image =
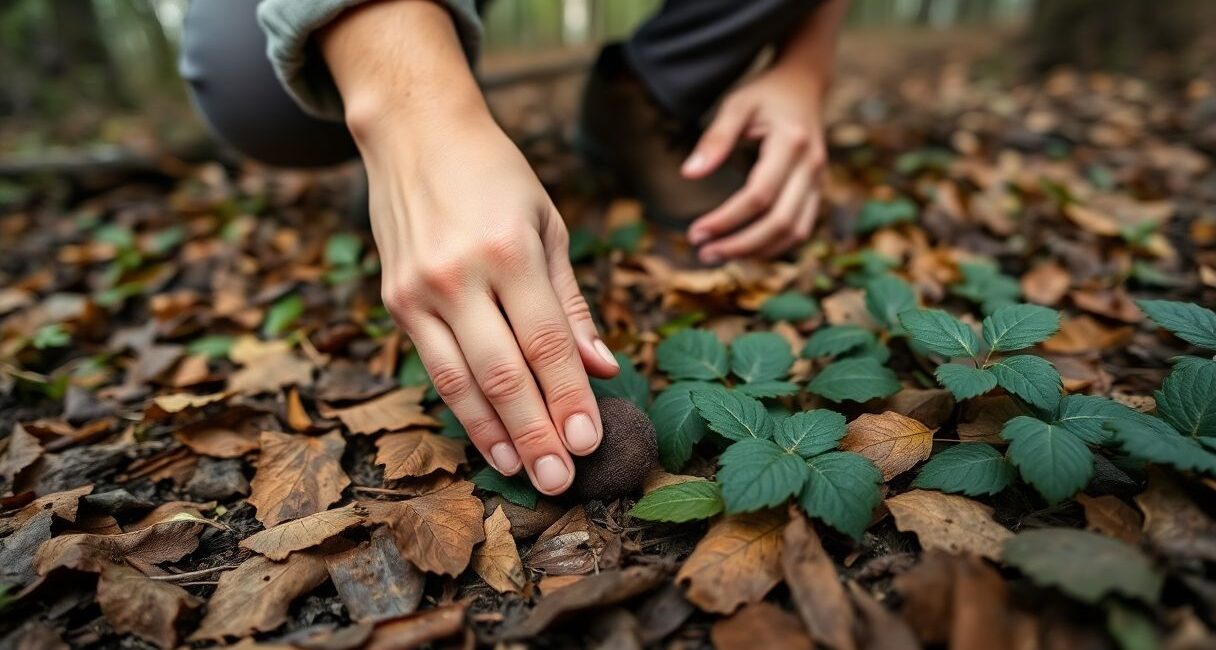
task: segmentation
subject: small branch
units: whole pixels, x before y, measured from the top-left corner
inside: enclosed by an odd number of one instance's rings
[[[148,576],[153,580],[175,582],[178,580],[188,580],[194,578],[206,576],[221,571],[225,571],[237,568],[240,565],[223,565],[204,569],[181,573],[162,576]]]

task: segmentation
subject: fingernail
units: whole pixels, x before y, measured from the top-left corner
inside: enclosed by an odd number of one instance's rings
[[[586,413],[577,413],[566,419],[564,431],[568,448],[575,453],[588,453],[599,444],[600,436],[596,430],[593,421]]]
[[[533,472],[539,488],[543,491],[554,491],[563,488],[569,480],[569,472],[564,462],[556,455],[551,454],[542,457],[535,462]]]
[[[603,339],[596,338],[593,343],[593,346],[599,356],[607,363],[614,367],[619,368],[619,364],[610,350],[602,340]]]
[[[519,458],[512,445],[507,442],[500,442],[491,447],[491,457],[496,470],[503,474],[511,474],[518,470],[521,463]]]
[[[691,244],[698,245],[705,241],[708,235],[707,231],[701,230],[692,230],[689,235],[689,240]]]
[[[705,156],[699,152],[694,152],[686,161],[683,166],[684,173],[695,173],[701,169],[704,164]]]

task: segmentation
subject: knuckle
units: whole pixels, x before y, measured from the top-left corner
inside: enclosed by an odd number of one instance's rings
[[[530,380],[528,374],[524,369],[512,362],[497,362],[489,366],[481,383],[483,392],[488,399],[493,402],[509,401],[523,395]]]
[[[496,418],[488,417],[482,417],[480,418],[472,419],[464,425],[471,441],[475,443],[484,443],[489,444],[496,441],[498,428]]]
[[[511,434],[517,448],[525,455],[538,455],[552,446],[556,433],[551,424],[544,421],[539,420],[521,426]]]
[[[443,296],[450,296],[457,293],[465,282],[466,276],[463,265],[459,261],[439,258],[421,265],[418,271],[418,284],[428,291]]]
[[[503,233],[489,236],[481,243],[481,252],[485,259],[493,264],[505,267],[510,267],[518,264],[525,260],[528,249],[525,238],[513,233]]]
[[[385,282],[381,289],[381,299],[385,308],[400,322],[419,308],[421,303],[419,294],[412,282],[406,281],[402,282]]]
[[[801,126],[793,126],[788,129],[786,137],[790,144],[797,149],[804,149],[809,143],[810,138],[808,130]]]
[[[749,190],[747,197],[747,204],[749,208],[757,211],[766,209],[771,206],[775,198],[776,190],[766,183],[755,183]]]
[[[469,374],[462,368],[458,366],[445,364],[438,367],[431,373],[431,381],[436,391],[444,401],[450,404],[461,399],[466,396],[472,384]]]
[[[791,235],[791,239],[798,243],[802,243],[808,240],[810,236],[810,226],[806,224],[798,224],[793,229]]]
[[[536,329],[526,346],[525,353],[526,358],[532,363],[539,366],[546,366],[566,360],[572,357],[575,350],[572,338],[566,328],[561,324],[549,322],[543,324]]]
[[[589,305],[581,293],[576,293],[564,300],[562,306],[569,320],[573,323],[592,322],[592,316]]]
[[[547,391],[547,404],[552,412],[563,412],[572,411],[584,403],[585,398],[590,399],[585,389],[586,385],[575,381],[566,380],[559,383]]]

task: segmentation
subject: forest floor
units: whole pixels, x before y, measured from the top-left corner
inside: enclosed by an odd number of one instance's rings
[[[594,382],[597,394],[631,400],[655,422],[660,462],[635,496],[607,501],[550,500],[487,469],[431,387],[417,356],[379,303],[379,261],[355,209],[360,174],[354,169],[307,173],[159,158],[149,167],[6,176],[0,187],[0,648],[237,646],[246,648],[591,647],[904,649],[916,647],[1194,649],[1216,646],[1216,360],[1216,190],[1216,89],[1211,78],[1160,87],[1142,78],[1057,71],[1030,84],[993,60],[961,47],[889,58],[880,71],[840,75],[832,102],[826,199],[813,240],[787,260],[691,269],[655,253],[670,236],[646,227],[636,202],[592,194],[565,140],[569,88],[527,88],[495,102],[572,226],[572,259],[606,340],[625,363],[618,379]]]

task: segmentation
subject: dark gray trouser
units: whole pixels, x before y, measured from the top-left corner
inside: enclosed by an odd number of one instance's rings
[[[198,109],[216,135],[242,153],[264,163],[297,167],[335,164],[352,158],[357,151],[343,124],[316,119],[304,113],[280,86],[265,55],[265,37],[255,19],[256,0],[197,0],[190,3],[184,25],[180,68]],[[633,68],[660,103],[677,116],[687,119],[698,119],[752,63],[763,48],[780,43],[820,0],[665,0],[658,12],[642,24],[624,47]]]

